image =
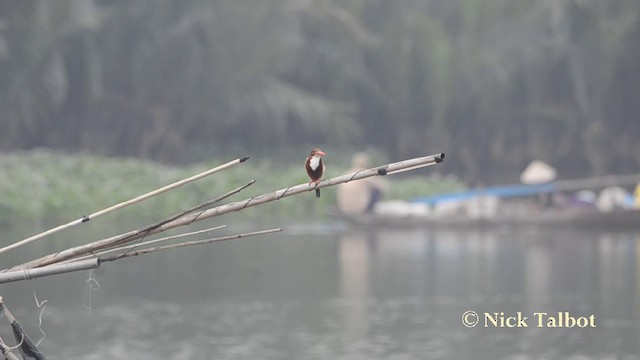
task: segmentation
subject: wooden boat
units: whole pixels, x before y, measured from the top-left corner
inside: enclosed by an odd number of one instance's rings
[[[524,216],[497,217],[491,218],[473,218],[452,215],[446,216],[416,216],[406,215],[398,216],[374,213],[357,216],[340,216],[344,220],[353,226],[412,227],[418,226],[433,227],[458,228],[513,227],[534,226],[574,227],[591,228],[630,229],[640,229],[640,210],[630,210],[607,213],[592,211],[547,210],[543,212],[531,214]]]
[[[595,193],[591,201],[573,197],[569,199],[568,193],[578,194],[587,190],[601,189],[613,186],[634,186],[640,182],[640,174],[570,180],[564,180],[534,185],[523,185],[519,184],[472,189],[466,191],[419,198],[404,202],[400,201],[384,202],[377,205],[375,212],[354,216],[340,216],[350,224],[364,226],[387,226],[472,227],[521,226],[565,226],[588,228],[640,228],[640,209],[634,209],[632,195],[624,206],[613,206],[603,211],[599,210],[595,203]],[[568,200],[559,205],[557,198],[563,196]]]

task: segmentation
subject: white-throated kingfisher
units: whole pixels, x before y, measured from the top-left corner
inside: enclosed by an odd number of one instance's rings
[[[307,173],[311,180],[309,184],[314,183],[319,183],[322,176],[325,168],[321,158],[322,156],[326,155],[323,151],[318,148],[313,148],[310,153],[310,154],[306,159],[305,168]],[[319,198],[320,196],[320,189],[315,188],[316,197]]]

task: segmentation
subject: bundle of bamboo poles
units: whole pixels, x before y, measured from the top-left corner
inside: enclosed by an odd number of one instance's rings
[[[239,201],[213,207],[213,205],[245,189],[253,184],[254,180],[210,200],[145,227],[108,238],[73,247],[0,271],[0,284],[8,282],[25,280],[45,276],[100,267],[101,263],[140,255],[183,247],[230,240],[282,231],[281,227],[227,236],[222,236],[165,245],[149,247],[152,243],[157,243],[219,229],[225,226],[220,226],[206,230],[152,240],[142,241],[148,237],[172,229],[262,204],[321,188],[333,186],[374,176],[384,176],[434,165],[443,161],[445,154],[439,153],[434,155],[414,158],[323,180],[318,183],[300,184]],[[116,205],[49,230],[0,249],[0,254],[35,241],[45,240],[51,234],[85,223],[94,218],[150,198],[197,180],[245,162],[248,157],[237,159],[217,167]]]

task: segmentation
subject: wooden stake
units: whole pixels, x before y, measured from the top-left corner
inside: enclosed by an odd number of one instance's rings
[[[7,246],[0,248],[0,254],[10,250],[44,238],[50,235],[86,222],[90,220],[107,214],[125,207],[145,200],[202,178],[224,170],[247,160],[248,156],[244,158],[237,159],[193,176],[173,183],[158,189],[121,203],[112,206],[68,223],[54,228]]]

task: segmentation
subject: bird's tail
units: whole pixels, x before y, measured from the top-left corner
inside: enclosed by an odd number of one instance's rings
[[[320,198],[320,189],[315,189],[316,198]]]

